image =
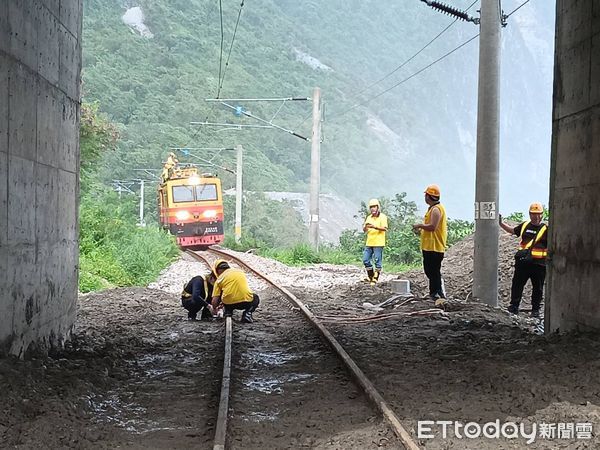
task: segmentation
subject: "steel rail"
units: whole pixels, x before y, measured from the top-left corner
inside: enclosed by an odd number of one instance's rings
[[[226,329],[224,349],[224,355],[223,372],[220,397],[219,407],[214,440],[213,450],[224,450],[226,443],[228,419],[231,375],[232,325],[232,317],[225,317]]]
[[[231,377],[232,336],[233,324],[231,316],[225,319],[225,332],[224,355],[223,370],[221,387],[217,420],[213,445],[213,450],[225,450],[227,434],[229,405]],[[196,252],[187,250],[186,252],[194,258],[203,262],[212,270],[211,262],[204,256]]]
[[[316,328],[337,354],[363,389],[368,397],[382,414],[385,420],[402,443],[409,450],[419,450],[420,448],[414,439],[401,423],[398,417],[379,392],[332,334],[300,300],[295,295],[285,288],[280,286],[268,277],[234,255],[222,250],[210,247],[207,251],[218,255],[224,257],[234,260],[237,264],[244,267],[251,272],[285,295],[304,315],[312,325]],[[207,261],[203,256],[202,258],[205,262]]]

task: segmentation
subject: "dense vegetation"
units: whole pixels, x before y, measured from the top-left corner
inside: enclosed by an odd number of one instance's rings
[[[83,84],[84,108],[82,113],[81,290],[110,285],[140,284],[150,279],[177,253],[172,240],[157,229],[155,185],[147,182],[144,198],[147,228],[136,227],[138,196],[130,194],[119,196],[112,191],[112,181],[151,178],[143,169],[159,171],[170,147],[244,147],[244,240],[238,245],[233,242],[233,197],[225,197],[227,245],[253,249],[291,263],[328,262],[359,263],[364,236],[358,231],[345,231],[338,247],[323,247],[318,254],[306,245],[306,229],[292,205],[266,200],[261,191],[307,191],[309,178],[310,144],[280,130],[193,127],[191,121],[227,122],[233,125],[258,123],[218,104],[203,101],[217,94],[219,66],[227,57],[240,2],[223,1],[224,55],[220,58],[219,2],[200,0],[88,0],[84,1]],[[475,124],[477,47],[475,43],[407,83],[372,102],[349,110],[350,106],[367,99],[472,36],[472,27],[459,23],[416,60],[381,85],[362,94],[362,89],[394,68],[452,21],[447,17],[433,12],[421,2],[331,1],[256,0],[245,5],[220,93],[221,98],[311,96],[314,85],[322,87],[325,109],[321,166],[322,191],[334,191],[357,202],[362,198],[388,196],[383,202],[391,222],[386,260],[395,268],[415,264],[419,259],[417,239],[409,227],[420,215],[413,200],[427,183],[436,182],[444,187],[444,201],[451,217],[468,217],[472,198]],[[527,33],[543,33],[526,45],[515,20],[506,29],[506,50],[512,64],[505,66],[511,81],[501,88],[511,104],[503,118],[511,133],[502,137],[509,163],[522,170],[521,148],[531,149],[527,174],[544,173],[541,119],[551,108],[536,97],[551,78],[550,66],[531,71],[531,60],[539,63],[546,49],[546,29],[552,30],[552,15],[540,6],[529,6],[518,13],[527,15],[529,8],[539,9]],[[310,137],[310,102],[288,102],[278,111],[280,103],[241,103],[247,111]],[[196,162],[211,159],[220,166],[234,167],[235,152],[194,149],[195,158],[180,153],[180,162]],[[140,5],[152,36],[145,36],[122,22],[126,9]],[[523,191],[537,193],[543,183],[532,175],[508,186],[520,198]],[[472,230],[470,222],[451,220],[449,241],[453,242]],[[236,182],[230,172],[207,165],[223,179],[225,190]],[[535,110],[543,103],[548,111]]]
[[[420,264],[421,258],[418,235],[413,232],[412,225],[422,220],[417,211],[417,206],[415,202],[407,200],[407,193],[400,193],[391,198],[384,197],[380,199],[382,207],[388,217],[389,223],[389,229],[386,238],[385,263],[387,271],[400,271]],[[273,258],[290,265],[303,265],[313,263],[351,264],[361,264],[362,253],[366,236],[359,230],[345,230],[341,235],[339,245],[323,245],[317,252],[305,243],[289,246],[284,248],[256,245],[260,254]],[[474,232],[474,226],[472,222],[449,219],[448,224],[448,247]],[[241,250],[245,250],[252,246],[252,241],[245,240],[237,247],[231,240],[227,244]],[[368,216],[368,209],[366,204],[362,203],[358,215],[362,217]]]
[[[342,115],[349,107],[371,97],[469,38],[476,32],[470,24],[458,23],[420,56],[381,85],[358,94],[369,84],[385,75],[453,20],[430,9],[422,2],[383,2],[379,0],[308,2],[288,0],[254,0],[244,6],[220,97],[256,97],[311,96],[314,85],[322,87],[325,109],[322,173],[323,191],[334,191],[357,202],[360,198],[406,192],[413,198],[428,183],[437,182],[447,190],[446,202],[452,217],[469,217],[472,202],[477,73],[477,41],[443,62],[376,100]],[[102,110],[118,125],[122,135],[116,150],[105,157],[99,169],[100,180],[131,179],[133,168],[160,168],[169,147],[232,147],[239,143],[245,147],[244,185],[251,191],[276,190],[306,191],[309,174],[310,144],[279,130],[221,130],[190,126],[191,120],[259,124],[248,118],[235,116],[227,107],[203,101],[216,95],[220,60],[225,67],[240,1],[223,1],[224,55],[220,58],[219,2],[215,0],[85,0],[84,4],[83,91],[86,102],[98,101]],[[552,71],[531,70],[532,50],[525,44],[515,20],[505,29],[511,81],[501,89],[510,105],[504,118],[511,132],[503,137],[507,165],[521,171],[521,149],[544,152],[539,143],[548,139],[539,135],[540,113],[530,111],[541,102],[533,98],[545,85],[536,76],[551,81]],[[273,122],[310,137],[309,102],[287,102]],[[552,9],[540,5],[520,9],[519,16],[530,17],[536,8],[545,10],[534,16],[528,34],[552,28]],[[153,37],[145,37],[122,22],[122,15],[132,6],[140,6]],[[279,107],[279,103],[250,103],[240,105],[260,117],[271,118]],[[506,184],[506,189],[538,193],[540,181],[531,176],[517,186]],[[234,163],[234,152],[223,152],[215,161],[230,168]],[[536,167],[547,159],[532,153],[528,159]],[[232,176],[224,171],[226,189],[234,184]],[[544,39],[531,39],[527,45],[544,46]],[[473,2],[464,0],[454,6],[465,7]],[[526,170],[531,174],[545,171],[531,167]],[[200,157],[213,156],[198,149]]]
[[[156,223],[141,228],[136,225],[138,199],[133,196],[120,197],[109,188],[98,182],[96,178],[96,169],[102,154],[113,149],[118,139],[118,131],[107,119],[98,114],[97,106],[83,105],[81,111],[80,143],[81,147],[80,245],[79,291],[86,292],[112,286],[144,285],[153,280],[161,270],[179,253],[173,239],[157,227]]]

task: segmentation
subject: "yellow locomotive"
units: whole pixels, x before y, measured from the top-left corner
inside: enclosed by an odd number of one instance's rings
[[[176,237],[178,245],[183,248],[198,249],[206,249],[209,245],[222,243],[224,238],[223,221],[223,199],[220,179],[216,176],[205,173],[200,173],[196,167],[186,166],[180,167],[176,159],[172,160],[171,155],[165,166],[158,189],[158,199],[159,213],[161,225]]]

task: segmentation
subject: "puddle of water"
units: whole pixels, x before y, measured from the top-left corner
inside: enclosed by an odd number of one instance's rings
[[[139,433],[144,431],[150,427],[156,427],[159,423],[139,420],[138,417],[145,417],[148,411],[140,405],[131,402],[125,402],[120,398],[118,394],[112,394],[109,398],[103,399],[98,399],[91,397],[88,398],[92,411],[96,414],[96,419],[101,423],[106,423],[113,424],[130,432]]]
[[[164,424],[148,419],[148,410],[137,403],[124,401],[118,394],[114,393],[108,398],[102,399],[87,397],[92,410],[95,414],[95,420],[100,423],[111,424],[135,434],[143,434],[160,431],[167,431],[192,429],[195,427],[183,427],[179,426],[171,427],[165,427]],[[133,393],[129,392],[122,395],[133,395]]]
[[[276,421],[279,415],[279,411],[275,411],[270,413],[260,412],[252,412],[245,414],[241,416],[242,420],[246,422],[271,422]]]
[[[244,385],[250,389],[253,390],[268,394],[276,393],[278,394],[283,393],[283,389],[280,387],[281,381],[276,379],[268,379],[260,378],[258,379],[248,380],[244,382]]]
[[[179,366],[192,366],[200,362],[201,358],[194,354],[147,354],[138,358],[133,362],[143,368],[145,374],[150,377],[158,377],[174,373]]]
[[[282,351],[273,351],[267,352],[250,350],[242,355],[242,360],[247,364],[253,366],[258,363],[270,366],[275,366],[283,364],[287,362],[292,361],[299,357]]]
[[[254,378],[250,380],[248,379],[244,381],[244,385],[249,389],[268,394],[280,394],[284,392],[283,386],[285,383],[296,382],[304,383],[314,378],[314,375],[303,373],[286,374],[279,378]]]
[[[299,381],[302,383],[314,378],[314,375],[303,373],[301,374],[292,374],[287,377],[287,381]]]

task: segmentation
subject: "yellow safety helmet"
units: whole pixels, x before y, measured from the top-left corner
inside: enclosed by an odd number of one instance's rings
[[[435,184],[431,184],[426,187],[424,193],[434,197],[439,197],[441,196],[441,192],[439,186]]]
[[[540,213],[540,214],[544,212],[544,209],[542,204],[538,202],[535,202],[530,205],[529,210],[530,213]]]
[[[216,278],[217,277],[218,279],[219,274],[217,273],[217,269],[222,263],[226,264],[228,268],[229,266],[226,260],[221,259],[217,259],[213,264],[212,271]]]
[[[378,199],[371,199],[368,204],[368,206],[369,208],[375,206],[380,207],[380,204]]]

